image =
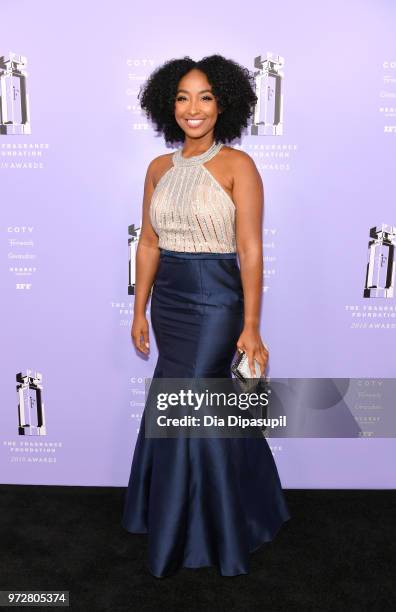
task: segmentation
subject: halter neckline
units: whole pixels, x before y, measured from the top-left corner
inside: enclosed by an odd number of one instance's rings
[[[199,165],[208,161],[217,154],[223,145],[220,141],[219,143],[213,142],[213,144],[204,152],[198,155],[192,156],[188,158],[184,158],[182,155],[182,149],[178,149],[173,155],[173,164],[180,166],[192,166]]]

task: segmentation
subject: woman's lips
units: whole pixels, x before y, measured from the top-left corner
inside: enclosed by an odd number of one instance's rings
[[[187,119],[186,121],[189,127],[191,128],[195,128],[200,127],[204,120],[205,119],[197,119],[191,120]]]

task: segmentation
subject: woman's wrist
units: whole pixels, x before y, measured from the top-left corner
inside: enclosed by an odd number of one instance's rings
[[[137,317],[143,316],[144,318],[146,315],[146,310],[145,308],[137,307],[138,308],[134,308],[134,316]]]
[[[259,321],[257,320],[245,320],[244,323],[244,329],[249,330],[258,330],[259,328]]]

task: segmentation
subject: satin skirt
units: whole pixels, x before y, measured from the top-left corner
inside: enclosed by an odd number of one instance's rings
[[[172,574],[182,567],[195,568],[214,565],[222,576],[231,576],[249,573],[250,554],[264,543],[272,540],[281,526],[290,516],[273,456],[265,437],[245,438],[145,438],[144,418],[143,414],[133,456],[129,481],[125,496],[122,520],[122,526],[130,533],[148,533],[148,569],[153,576],[164,577]],[[231,377],[230,366],[236,352],[236,344],[243,327],[243,290],[236,254],[206,253],[183,253],[161,249],[160,260],[151,297],[151,321],[159,354],[153,378]]]

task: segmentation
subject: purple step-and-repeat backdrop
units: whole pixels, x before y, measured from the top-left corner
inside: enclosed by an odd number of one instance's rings
[[[152,375],[157,357],[154,335],[148,359],[135,352],[130,336],[133,301],[133,254],[140,227],[144,176],[150,159],[169,150],[140,110],[137,93],[152,70],[168,59],[188,55],[195,60],[215,52],[236,60],[255,73],[259,101],[254,118],[240,141],[230,144],[251,154],[262,176],[265,190],[264,247],[264,280],[262,338],[270,346],[270,377],[360,378],[374,392],[379,378],[395,377],[396,302],[394,259],[396,213],[394,194],[396,139],[396,5],[389,0],[318,3],[313,0],[239,3],[202,1],[197,9],[186,10],[174,2],[152,6],[125,2],[67,2],[3,0],[0,45],[0,163],[2,232],[1,301],[2,338],[1,483],[126,486],[144,399],[146,378]],[[396,447],[394,438],[363,436],[355,438],[269,439],[285,488],[394,488]]]

